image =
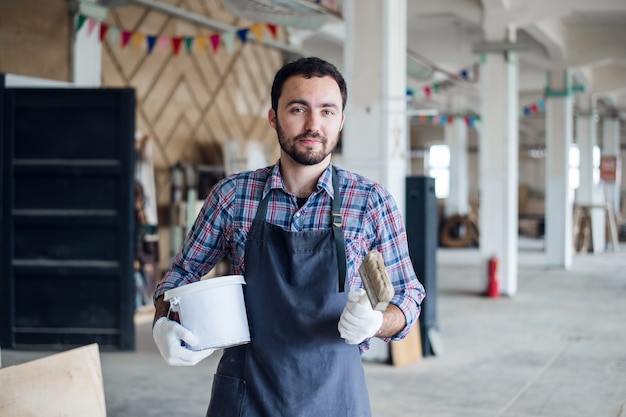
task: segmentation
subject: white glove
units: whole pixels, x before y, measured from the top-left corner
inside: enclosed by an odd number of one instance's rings
[[[348,344],[358,344],[366,339],[374,336],[381,328],[383,321],[383,314],[381,311],[373,310],[369,300],[364,289],[360,288],[348,294],[348,301],[341,315],[338,325],[338,329],[341,337],[345,339]]]
[[[213,353],[216,349],[207,349],[195,351],[181,344],[181,340],[188,346],[192,347],[198,345],[198,339],[193,333],[175,321],[162,317],[157,320],[154,325],[152,331],[154,340],[161,354],[168,365],[175,366],[191,366],[196,364]]]

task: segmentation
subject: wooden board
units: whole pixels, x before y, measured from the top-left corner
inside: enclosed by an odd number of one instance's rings
[[[407,336],[403,340],[390,342],[390,347],[391,361],[394,366],[401,366],[418,361],[423,356],[422,351],[422,347],[419,325],[417,322],[416,324]]]
[[[170,254],[170,246],[168,221],[171,192],[171,169],[177,162],[204,165],[223,164],[223,146],[229,139],[258,140],[274,152],[267,157],[270,164],[276,161],[280,150],[275,132],[268,123],[267,114],[270,104],[270,89],[275,71],[281,67],[285,59],[281,51],[253,42],[234,42],[230,51],[222,42],[216,53],[207,38],[214,32],[200,24],[196,25],[147,7],[133,5],[108,9],[106,23],[121,30],[129,30],[138,34],[169,37],[202,38],[207,40],[203,47],[197,40],[189,52],[183,46],[180,53],[174,54],[171,48],[164,49],[158,44],[151,54],[144,45],[137,48],[131,43],[123,48],[120,42],[102,42],[102,86],[107,87],[134,87],[137,96],[136,128],[152,139],[157,203],[159,211],[160,254]],[[253,23],[235,17],[223,8],[222,0],[176,1],[166,0],[190,12],[239,28]],[[170,256],[161,255],[158,268],[163,272],[168,266]],[[286,41],[288,33],[279,27],[278,42]]]
[[[0,369],[0,415],[15,417],[56,417],[60,416],[69,417],[106,417],[106,409],[98,344],[91,344],[86,346],[53,355],[22,364]]]
[[[70,31],[68,7],[67,2],[36,0],[23,0],[19,2],[0,1],[0,46],[0,73],[10,73],[58,81],[71,81],[71,42],[67,42],[71,35]]]

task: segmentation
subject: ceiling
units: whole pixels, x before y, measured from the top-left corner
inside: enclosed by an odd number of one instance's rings
[[[548,71],[560,71],[564,68],[570,69],[575,83],[584,87],[584,92],[575,95],[575,111],[590,111],[592,106],[601,114],[617,114],[626,121],[626,6],[625,0],[412,0],[407,0],[407,55],[408,88],[416,92],[412,105],[417,108],[434,106],[443,112],[469,113],[480,114],[480,101],[478,83],[479,54],[473,51],[476,46],[487,41],[503,42],[508,27],[517,42],[526,46],[525,50],[519,53],[519,96],[520,114],[533,110],[528,117],[520,117],[520,134],[530,140],[534,137],[542,137],[545,123],[537,104],[542,104]],[[343,62],[343,43],[345,27],[342,20],[333,13],[328,15],[320,27],[315,29],[291,27],[290,36],[306,51],[325,58],[341,66]],[[425,87],[435,83],[441,87],[428,99],[421,93]],[[262,2],[307,3],[302,0],[256,0]],[[342,1],[332,1],[341,11]],[[626,133],[622,131],[622,143],[626,143]]]

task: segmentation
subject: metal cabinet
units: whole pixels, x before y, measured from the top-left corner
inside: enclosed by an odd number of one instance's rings
[[[0,164],[2,201],[0,207],[0,286],[2,300],[0,304],[0,343],[7,348],[61,348],[93,343],[122,350],[133,350],[135,345],[133,316],[135,291],[132,265],[134,245],[133,218],[133,186],[135,98],[133,89],[6,88],[0,84]]]

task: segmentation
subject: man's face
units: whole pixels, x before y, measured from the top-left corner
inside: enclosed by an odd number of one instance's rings
[[[337,144],[340,132],[342,128],[345,116],[342,110],[342,97],[336,81],[330,77],[316,77],[306,78],[302,76],[293,76],[286,80],[279,98],[276,112],[271,108],[268,115],[271,126],[276,129],[281,149],[281,157],[288,157],[297,163],[303,165],[314,165],[326,160]]]

